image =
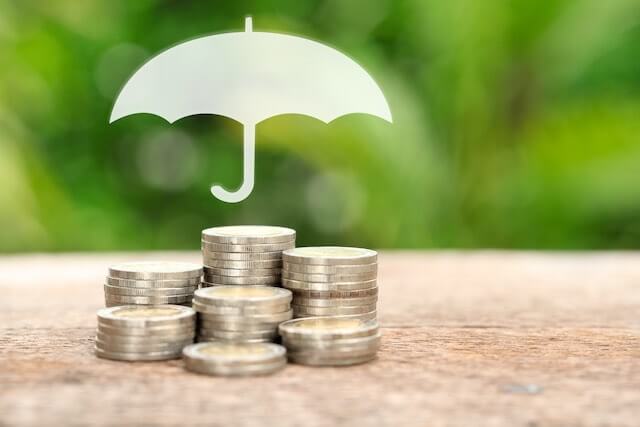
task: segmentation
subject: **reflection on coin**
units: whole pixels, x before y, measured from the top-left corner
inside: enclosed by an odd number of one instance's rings
[[[344,298],[360,298],[378,295],[378,288],[376,287],[358,290],[344,291],[327,291],[305,290],[292,290],[294,298],[316,298],[321,299]]]
[[[298,314],[307,315],[309,314],[317,316],[336,316],[354,314],[361,314],[376,310],[376,305],[348,306],[324,307],[314,307],[292,304],[291,306],[294,311],[294,315],[297,316]]]
[[[113,360],[130,361],[154,361],[174,359],[181,357],[181,349],[168,351],[156,352],[143,352],[139,353],[131,352],[117,352],[109,351],[96,347],[95,348],[95,354],[99,357]]]
[[[104,290],[106,294],[115,295],[142,296],[147,296],[151,297],[158,296],[162,296],[183,295],[193,293],[198,287],[163,288],[153,288],[155,289],[144,288],[120,287],[104,284]]]
[[[286,279],[311,282],[325,282],[329,283],[340,282],[352,282],[370,280],[374,280],[377,276],[376,272],[353,274],[336,274],[332,275],[316,274],[306,274],[293,272],[283,269],[282,272],[282,278]]]
[[[205,275],[202,283],[229,285],[269,285],[280,284],[281,281],[280,276],[260,276],[240,277],[236,277],[213,275]]]
[[[284,337],[291,337],[305,339],[343,339],[375,335],[379,329],[378,321],[364,321],[356,319],[347,319],[336,317],[311,317],[313,318],[297,319],[292,320],[282,323],[279,327],[279,333]]]
[[[197,302],[216,305],[244,307],[248,306],[265,305],[280,305],[288,303],[292,300],[292,295],[291,291],[285,289],[267,286],[231,286],[200,289],[195,292],[194,297]]]
[[[322,265],[300,264],[285,262],[283,264],[283,269],[291,272],[307,274],[320,274],[327,275],[344,274],[348,275],[368,273],[377,273],[377,263],[357,265]]]
[[[149,297],[135,296],[119,295],[105,294],[105,301],[111,303],[118,303],[121,305],[159,305],[166,304],[183,303],[192,300],[192,294],[169,296],[161,296]]]
[[[108,325],[128,327],[137,327],[168,326],[183,322],[190,324],[195,323],[195,311],[190,308],[179,306],[170,305],[150,306],[141,306],[129,305],[102,309],[97,311],[97,315],[99,322]]]
[[[329,292],[330,291],[345,291],[367,289],[374,287],[377,287],[377,279],[351,282],[308,282],[283,278],[282,281],[282,286],[293,291],[299,291],[309,290]]]
[[[242,226],[230,226],[209,228],[202,231],[202,240],[215,243],[240,244],[264,244],[290,242],[295,240],[296,234],[295,230],[289,228],[273,226],[266,226],[244,225]]]
[[[214,375],[225,375],[232,376],[269,374],[281,369],[286,363],[286,351],[284,347],[275,344],[267,343],[237,344],[217,342],[190,345],[183,350],[185,366],[188,370],[200,373]]]
[[[282,250],[265,252],[230,252],[210,251],[203,247],[202,253],[204,259],[213,259],[225,261],[239,261],[243,262],[266,261],[282,261]]]
[[[200,276],[187,279],[171,280],[142,280],[122,279],[110,277],[106,277],[106,284],[113,286],[141,289],[153,289],[174,288],[187,287],[185,288],[197,287],[200,282]]]
[[[211,267],[204,267],[204,272],[205,276],[220,276],[237,277],[260,276],[281,276],[281,268],[261,269],[226,269]]]
[[[377,262],[377,252],[367,249],[343,247],[333,247],[328,246],[324,247],[304,247],[285,250],[283,253],[283,261],[291,263],[325,265],[346,265],[369,264]]]
[[[354,306],[362,306],[360,305],[370,306],[377,303],[377,296],[368,296],[370,297],[356,298],[334,298],[326,299],[310,298],[296,297],[294,302],[297,306],[318,307],[331,307]]]
[[[239,261],[223,260],[207,257],[203,257],[203,264],[207,267],[212,267],[226,269],[281,269],[282,265],[281,259],[254,261]]]

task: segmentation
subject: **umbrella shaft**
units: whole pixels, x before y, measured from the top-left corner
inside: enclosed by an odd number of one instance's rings
[[[230,203],[236,203],[246,199],[253,190],[254,182],[255,152],[255,124],[245,124],[243,130],[243,182],[239,189],[234,192],[230,192],[218,185],[213,185],[210,190],[214,196],[220,200]]]

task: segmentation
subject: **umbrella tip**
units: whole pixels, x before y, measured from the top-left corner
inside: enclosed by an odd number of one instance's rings
[[[252,17],[249,15],[245,17],[245,32],[252,32],[253,28],[253,26]]]

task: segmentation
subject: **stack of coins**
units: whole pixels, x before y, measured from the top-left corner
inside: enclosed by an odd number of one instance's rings
[[[287,250],[283,252],[283,263],[282,280],[283,286],[293,292],[292,306],[295,318],[319,316],[347,316],[364,320],[377,318],[376,308],[378,291],[377,282],[377,252],[367,249],[340,247],[307,247]]]
[[[131,304],[140,305],[175,304],[190,305],[193,293],[198,287],[201,279],[202,267],[196,264],[177,262],[134,262],[118,264],[111,266],[104,286],[105,296],[106,307]]]
[[[248,343],[240,344],[221,342],[207,342],[191,345],[183,349],[183,353],[186,369],[195,372],[210,375],[235,376],[262,375],[270,374],[283,368],[286,364],[286,349],[280,345],[269,343]]]
[[[137,305],[103,308],[97,312],[98,324],[95,345],[95,353],[99,357],[115,360],[138,361],[166,360],[180,357],[183,348],[187,345],[193,343],[195,335],[195,311],[187,307],[172,305],[144,306]]]
[[[295,231],[288,228],[269,226],[229,226],[211,228],[203,230],[201,243],[204,268],[204,274],[203,287],[221,285],[263,285],[280,286],[281,280],[282,251],[295,247]]]
[[[193,306],[198,314],[198,341],[223,341],[241,343],[274,341],[278,336],[278,324],[292,318],[293,314],[290,305],[292,298],[291,292],[285,289],[269,286],[237,286],[229,285],[204,288],[197,290],[194,295]]]
[[[297,319],[285,322],[280,325],[279,330],[282,339],[282,343],[287,349],[288,358],[293,362],[307,365],[330,366],[350,365],[367,362],[375,358],[380,344],[380,334],[377,320],[364,320],[339,317],[310,317],[312,318]]]

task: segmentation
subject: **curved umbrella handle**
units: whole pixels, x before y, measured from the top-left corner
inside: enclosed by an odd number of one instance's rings
[[[234,192],[229,192],[219,185],[212,185],[211,190],[213,196],[222,201],[229,203],[237,203],[247,198],[253,190],[254,184],[255,147],[255,125],[251,124],[245,124],[243,132],[244,146],[243,150],[244,162],[244,175],[243,182],[240,188]]]

